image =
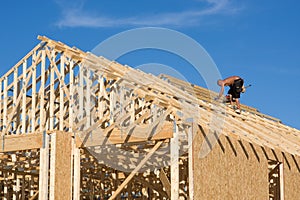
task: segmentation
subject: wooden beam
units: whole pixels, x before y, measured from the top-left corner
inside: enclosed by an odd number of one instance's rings
[[[74,145],[73,148],[74,161],[74,165],[73,172],[74,170],[73,183],[73,200],[80,200],[80,185],[81,181],[80,164],[80,149],[78,148]]]
[[[32,61],[32,89],[31,110],[31,115],[28,116],[31,116],[31,123],[29,127],[31,127],[30,131],[33,132],[35,132],[36,124],[36,89],[37,83],[36,76],[37,72],[36,65],[36,52],[33,52]]]
[[[194,153],[193,144],[194,130],[197,130],[193,122],[192,125],[188,130],[188,148],[189,146],[188,153],[188,186],[189,190],[188,192],[189,200],[193,200],[194,198],[194,168],[193,163],[194,165],[193,156],[193,151]]]
[[[18,71],[18,68],[15,68],[14,73],[14,79],[13,88],[14,86],[13,93],[13,107],[16,107],[16,104],[19,88]],[[17,110],[17,115],[14,120],[14,124],[13,129],[15,130],[15,134],[18,134],[18,127],[20,120],[19,118],[20,114],[20,112],[19,114]]]
[[[142,133],[137,133],[133,132],[130,136],[126,137],[127,133],[122,132],[120,129],[115,128],[108,134],[105,133],[99,129],[99,131],[94,131],[92,136],[91,138],[88,134],[90,133],[83,134],[85,135],[80,135],[80,133],[76,135],[76,141],[77,147],[86,147],[97,146],[107,144],[121,144],[127,142],[125,143],[142,142],[152,140],[158,140],[172,138],[173,136],[173,126],[171,122],[164,122],[164,124],[162,128],[159,132],[153,134],[153,137],[149,138],[146,134],[150,134],[145,132],[145,137],[140,137]]]
[[[284,195],[285,197],[284,192],[284,173],[283,175],[284,171],[284,168],[283,163],[280,163],[279,166],[279,174],[280,178],[279,176],[280,190],[280,199],[283,200],[284,200]]]
[[[91,118],[92,120],[91,111],[91,88],[92,84],[90,78],[90,71],[88,68],[84,74],[84,78],[86,86],[85,89],[85,108],[86,122],[85,127],[87,128],[91,126]]]
[[[29,78],[29,75],[27,78],[26,74],[27,75],[26,71],[27,67],[27,60],[24,60],[23,65],[23,71],[22,88],[22,130],[21,132],[22,134],[26,133],[26,122],[27,120],[26,107],[27,101],[26,103],[27,86]],[[16,109],[15,107],[14,111]]]
[[[46,74],[45,68],[46,64],[46,54],[45,50],[42,50],[42,55],[41,72],[41,82],[39,94],[40,100],[40,131],[44,131],[46,118],[46,113],[44,108],[45,102],[45,93],[44,88],[45,90],[46,76],[45,78]]]
[[[171,200],[178,200],[179,198],[179,132],[178,127],[174,121],[174,136],[175,137],[171,138],[170,144],[171,158],[171,166],[170,170],[171,176]]]
[[[1,143],[3,148],[0,148],[0,152],[4,152],[17,151],[31,149],[37,149],[42,147],[43,141],[43,135],[41,134],[29,134],[25,135],[8,135],[1,137],[0,138],[0,145]]]
[[[65,71],[64,73],[65,67],[65,55],[61,55],[60,62],[60,76],[59,81],[60,79],[59,92],[59,119],[60,117],[59,124],[59,130],[62,131],[64,130],[64,111],[64,92],[63,88],[65,85]]]
[[[39,193],[39,191],[37,191],[32,197],[31,196],[29,200],[34,200],[38,197]],[[40,199],[39,197],[38,199]]]
[[[54,82],[55,79],[54,74],[54,68],[57,67],[52,64],[50,68],[50,94],[49,111],[49,121],[50,119],[49,126],[49,130],[53,130],[54,128],[54,119],[55,121],[54,110],[55,109],[54,106],[55,99]],[[54,62],[55,60],[55,53],[56,52],[52,51],[50,56],[50,58],[48,54],[48,56],[49,60]]]
[[[112,195],[109,199],[110,200],[112,200],[116,198],[123,189],[135,175],[142,167],[153,154],[160,146],[163,142],[164,141],[160,141],[156,143],[156,144],[149,152],[145,157],[137,166],[131,173],[122,183]]]
[[[6,130],[8,126],[7,125],[7,114],[8,96],[7,92],[8,93],[7,87],[8,81],[6,76],[4,79],[3,97],[4,98],[3,101],[3,129]],[[5,135],[5,132],[4,133]]]
[[[56,179],[55,181],[56,177],[56,133],[52,133],[51,136],[51,142],[50,161],[50,178],[49,195],[49,199],[51,200],[55,200],[55,195],[56,183],[55,185]]]
[[[43,145],[41,149],[40,147],[40,160],[39,179],[39,190],[40,192],[38,193],[39,199],[48,199],[48,189],[49,165],[49,142],[50,136],[44,132],[43,139]]]
[[[166,174],[162,168],[160,171],[159,177],[166,191],[166,194],[167,192],[169,199],[171,196],[171,185],[169,180]]]

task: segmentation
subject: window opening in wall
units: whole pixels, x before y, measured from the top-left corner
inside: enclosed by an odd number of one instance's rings
[[[283,164],[280,162],[272,160],[269,160],[268,162],[269,180],[269,200],[283,200]]]

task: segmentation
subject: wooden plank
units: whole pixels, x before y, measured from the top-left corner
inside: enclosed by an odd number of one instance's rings
[[[108,136],[102,131],[101,130],[93,132],[93,137],[89,137],[88,135],[89,133],[79,136],[80,132],[76,137],[76,141],[77,147],[82,147],[82,146],[86,147],[97,146],[107,144],[121,144],[127,142],[125,143],[142,142],[152,140],[158,140],[172,138],[173,136],[173,124],[170,122],[164,122],[164,124],[162,128],[159,132],[153,134],[153,137],[149,138],[148,138],[146,134],[150,134],[145,132],[145,137],[139,137],[135,136],[135,134],[139,136],[142,134],[133,132],[131,136],[127,138],[125,133],[124,133],[120,130],[116,128],[111,131]]]
[[[14,180],[17,179],[15,182],[15,184],[13,186],[13,196],[12,200],[16,200],[17,198],[18,189],[17,188],[18,183],[18,179],[15,174],[13,174],[13,178]]]
[[[84,73],[82,65],[79,69],[79,86],[78,90],[79,106],[79,110],[77,112],[79,113],[76,113],[79,120],[83,119],[84,115]]]
[[[110,123],[111,125],[114,121],[113,116],[114,118],[114,111],[116,103],[116,99],[115,95],[116,97],[115,90],[116,90],[114,86],[111,87],[109,102],[110,102],[109,106],[110,116]]]
[[[0,152],[4,152],[17,151],[30,149],[34,149],[41,148],[43,143],[43,135],[41,134],[29,134],[25,135],[13,135],[2,137],[0,139],[0,144],[3,144],[3,148],[1,150],[0,148]]]
[[[39,94],[40,100],[39,99],[40,107],[40,131],[43,131],[45,127],[46,116],[45,115],[45,108],[44,110],[45,104],[45,90],[44,92],[45,86],[45,78],[46,74],[45,72],[46,58],[46,54],[45,50],[42,50],[42,54],[41,69],[41,82]]]
[[[56,134],[55,132],[51,134],[51,144],[50,159],[50,177],[49,194],[49,200],[55,200],[56,186],[55,184],[56,180]]]
[[[74,68],[74,63],[71,59],[70,63],[70,67],[69,80],[70,99],[69,110],[69,131],[72,132],[73,132],[72,128],[73,126],[74,118],[73,120],[74,110],[74,71],[73,66]]]
[[[72,181],[73,181],[73,200],[80,200],[80,182],[81,178],[80,167],[80,149],[76,147],[76,142],[77,138],[75,134],[75,138],[72,139],[73,168],[74,173]],[[70,63],[70,70],[69,76],[70,76],[69,80],[70,86],[69,85],[70,95],[69,114],[69,131],[72,132],[73,132],[74,115],[73,109],[74,111],[74,88],[75,90],[74,83],[74,61],[71,60]]]
[[[155,145],[137,166],[130,174],[122,183],[112,195],[109,199],[110,200],[112,200],[116,198],[123,189],[131,180],[135,175],[142,167],[153,154],[160,146],[163,142],[164,141],[160,141],[155,144]]]
[[[81,180],[80,163],[80,149],[78,148],[74,145],[73,149],[74,161],[74,168],[73,187],[73,200],[80,200],[80,186]]]
[[[99,76],[98,80],[99,84],[99,90],[97,98],[98,108],[98,115],[97,115],[99,119],[103,118],[103,114],[105,106],[104,95],[102,94],[106,93],[104,91],[105,89],[104,84],[104,80],[103,76]]]
[[[283,170],[284,168],[283,163],[280,163],[279,166],[279,174],[280,178],[279,176],[280,181],[279,179],[280,185],[280,200],[284,200],[285,195],[284,194],[284,170]]]
[[[33,196],[34,194],[33,184],[34,184],[33,180],[33,176],[32,175],[28,175],[30,176],[27,178],[28,187],[22,187],[21,190],[22,190],[21,192],[21,196],[22,198],[20,199],[24,200],[25,198],[25,188],[26,188],[28,192],[29,190],[29,196]],[[21,185],[24,186],[25,184],[25,175],[22,175],[22,181]]]
[[[8,81],[6,76],[4,79],[3,97],[4,98],[3,101],[4,101],[3,106],[3,129],[6,130],[8,126],[6,125],[8,125],[7,118],[8,97],[7,93],[8,93],[7,87]]]
[[[50,68],[50,98],[49,107],[50,111],[49,116],[50,123],[49,124],[49,130],[53,130],[54,128],[54,105],[55,99],[54,86],[54,82],[55,78],[54,75],[54,70],[55,66],[52,64]],[[49,60],[51,60],[55,61],[55,52],[54,50],[51,54],[51,57],[49,57]]]
[[[17,105],[16,104],[19,87],[18,80],[18,68],[15,68],[14,72],[13,93],[13,107],[15,108]],[[14,120],[14,123],[12,128],[15,130],[15,134],[18,134],[17,127],[18,129],[19,120],[19,116],[18,114]]]
[[[160,171],[159,177],[166,191],[166,194],[167,192],[169,199],[171,196],[171,185],[169,180],[166,174],[162,168]]]
[[[178,200],[179,198],[179,133],[178,126],[177,126],[174,121],[174,136],[171,140],[170,143],[171,161],[170,171],[171,175],[171,200]]]
[[[191,126],[188,130],[188,148],[189,146],[188,153],[188,185],[189,193],[188,191],[189,200],[193,200],[194,198],[194,169],[193,152],[194,154],[193,144],[194,130],[196,133],[196,128],[194,123],[193,122]]]
[[[86,122],[85,127],[87,128],[91,126],[91,97],[90,99],[91,95],[91,84],[90,75],[90,71],[91,70],[87,69],[85,74],[87,74],[84,77],[86,85],[85,90],[85,106]]]
[[[29,76],[27,78],[26,74],[27,75],[26,71],[27,67],[27,60],[24,60],[23,65],[23,72],[22,89],[22,119],[21,117],[22,121],[22,128],[21,132],[22,134],[26,133],[26,123],[27,119],[26,110],[26,101],[27,91],[26,87],[28,82]]]
[[[59,130],[62,131],[63,131],[64,127],[64,96],[64,92],[63,88],[65,84],[65,74],[64,70],[65,66],[65,56],[63,55],[61,55],[60,62],[60,74],[59,81],[60,79],[59,92]]]
[[[49,140],[50,136],[44,132],[43,135],[43,145],[41,149],[40,147],[40,160],[39,179],[39,191],[38,195],[39,199],[48,199],[48,192],[49,168]]]
[[[32,197],[31,196],[29,200],[35,200],[39,195],[39,191],[37,191]],[[40,199],[39,197],[38,199]]]
[[[31,115],[31,130],[29,131],[33,132],[35,131],[36,123],[36,82],[37,84],[36,75],[36,52],[33,52],[32,61],[32,92],[32,96]]]

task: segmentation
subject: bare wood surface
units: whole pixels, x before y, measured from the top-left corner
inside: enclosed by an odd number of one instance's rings
[[[2,148],[0,148],[0,152],[4,152],[17,151],[31,149],[37,149],[42,147],[43,141],[43,135],[41,134],[29,134],[27,135],[10,136],[4,137],[0,137],[0,144],[2,144]]]
[[[162,183],[165,189],[167,194],[168,194],[169,198],[171,197],[171,185],[169,180],[166,174],[162,168],[160,171],[160,172],[159,176],[161,181],[162,181]]]

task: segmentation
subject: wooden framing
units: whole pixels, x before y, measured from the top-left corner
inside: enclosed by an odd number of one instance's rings
[[[193,159],[194,153],[193,144],[194,134],[195,126],[193,122],[191,126],[188,130],[188,145],[189,149],[188,150],[188,177],[189,195],[189,199],[192,200],[194,199],[194,166]]]
[[[62,195],[66,199],[91,199],[95,198],[108,199],[132,198],[157,199],[198,199],[195,175],[198,151],[201,147],[194,139],[199,136],[199,126],[208,135],[205,140],[208,147],[207,156],[214,150],[214,146],[221,147],[219,137],[233,138],[239,141],[244,153],[250,157],[242,143],[247,142],[262,148],[274,149],[292,157],[297,166],[300,153],[300,131],[282,124],[279,119],[260,113],[257,109],[242,105],[244,111],[240,116],[225,106],[217,105],[211,100],[215,93],[166,75],[157,77],[66,45],[39,35],[41,42],[0,79],[0,128],[1,132],[0,169],[0,187],[4,187],[0,194],[2,199],[36,199],[59,199]],[[225,148],[233,148],[233,143]],[[291,163],[287,157],[284,162]],[[285,183],[286,188],[293,187]],[[285,197],[288,192],[281,192]],[[286,183],[286,178],[281,177]],[[121,163],[123,168],[117,164]]]

